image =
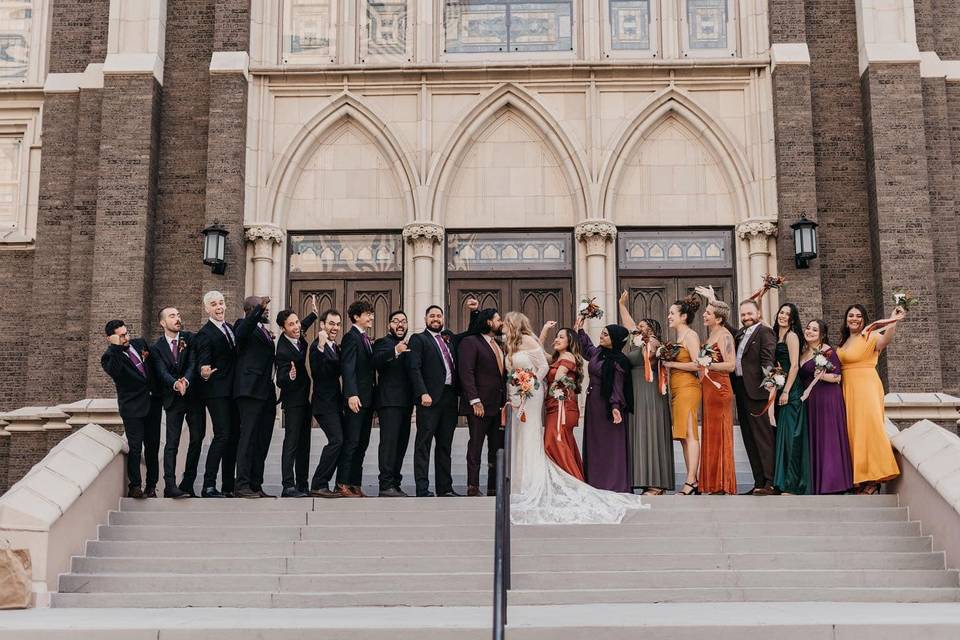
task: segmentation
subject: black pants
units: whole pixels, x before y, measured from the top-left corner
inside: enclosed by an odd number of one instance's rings
[[[757,488],[772,486],[774,474],[775,444],[775,432],[766,413],[758,417],[751,415],[761,411],[764,407],[751,400],[747,395],[742,377],[732,375],[731,379],[735,397],[739,423],[745,448]]]
[[[184,419],[187,423],[189,432],[189,442],[182,481],[180,487],[184,490],[193,491],[203,441],[205,434],[205,415],[203,405],[199,403],[189,404],[185,409],[166,411],[166,444],[164,448],[164,481],[167,489],[177,486],[175,477],[177,457]]]
[[[469,431],[469,438],[466,457],[467,465],[467,480],[468,486],[478,487],[482,453],[485,438],[487,443],[487,465],[488,469],[487,482],[487,490],[493,492],[496,488],[496,466],[497,450],[503,448],[503,431],[500,424],[500,412],[498,411],[493,415],[486,414],[482,419],[473,415],[467,415]]]
[[[236,399],[240,417],[240,434],[237,452],[237,468],[236,487],[237,491],[245,490],[260,491],[262,487],[265,461],[269,447],[276,416],[276,404],[274,400],[263,400],[245,397]]]
[[[232,398],[220,397],[222,398],[207,398],[206,407],[210,415],[213,431],[213,437],[208,450],[206,461],[203,488],[216,487],[216,481],[218,472],[222,466],[222,492],[233,492],[235,488],[235,475],[237,452],[239,437],[239,418],[236,404]]]
[[[147,416],[135,418],[121,416],[129,448],[127,463],[128,487],[133,488],[142,488],[142,479],[140,467],[142,459],[146,467],[146,483],[144,488],[148,490],[156,487],[159,477],[159,460],[160,426],[162,411],[162,403],[159,398],[151,399],[151,406]]]
[[[281,459],[282,485],[284,489],[295,488],[305,492],[308,488],[309,460],[312,416],[309,404],[284,409],[284,435]]]
[[[379,486],[381,490],[400,487],[402,480],[401,467],[408,447],[411,425],[411,420],[413,408],[409,407],[385,407],[378,409],[379,429],[380,440],[378,452],[379,474]]]
[[[344,439],[342,420],[342,415],[340,411],[332,411],[318,414],[314,416],[327,438],[327,443],[322,450],[318,464],[311,480],[311,491],[323,488],[329,488],[329,484],[336,471]]]
[[[417,494],[423,494],[429,490],[429,464],[432,444],[436,441],[434,456],[436,491],[439,496],[453,490],[451,472],[451,451],[458,415],[457,398],[452,386],[445,386],[441,398],[436,398],[430,407],[417,406],[416,419],[417,429],[414,454],[414,471]]]
[[[344,411],[343,426],[343,445],[341,449],[337,472],[337,483],[360,487],[362,484],[362,468],[366,450],[369,444],[373,414],[372,408],[361,408],[359,412],[355,413],[347,407]]]

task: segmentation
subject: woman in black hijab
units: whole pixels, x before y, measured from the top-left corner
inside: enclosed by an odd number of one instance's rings
[[[598,345],[594,345],[590,338],[582,328],[583,320],[579,318],[576,325],[583,355],[588,361],[587,369],[590,378],[584,414],[584,464],[587,483],[596,488],[626,493],[631,493],[629,474],[627,428],[627,417],[633,410],[633,387],[631,379],[631,364],[622,352],[630,333],[619,325],[611,324],[601,330]]]

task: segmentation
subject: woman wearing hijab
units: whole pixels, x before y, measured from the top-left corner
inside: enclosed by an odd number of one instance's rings
[[[582,329],[583,319],[579,318],[576,324],[583,357],[588,360],[588,370],[590,382],[587,393],[584,417],[584,466],[587,483],[596,488],[625,493],[631,493],[628,458],[627,417],[633,410],[633,391],[630,362],[622,351],[629,337],[629,331],[620,325],[612,324],[602,329],[597,346]]]

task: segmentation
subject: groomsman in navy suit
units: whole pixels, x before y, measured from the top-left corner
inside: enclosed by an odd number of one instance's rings
[[[235,473],[239,428],[239,414],[233,396],[234,373],[237,351],[234,329],[225,319],[225,299],[219,291],[210,291],[204,295],[203,302],[209,320],[197,331],[198,355],[197,362],[202,381],[201,391],[212,422],[213,436],[207,454],[203,484],[202,497],[207,498],[233,497],[235,486]],[[217,474],[222,465],[222,493],[216,489]]]
[[[131,339],[123,320],[115,319],[105,323],[105,334],[109,344],[101,359],[101,366],[115,383],[119,411],[123,424],[129,447],[127,459],[128,496],[134,498],[157,497],[155,489],[159,476],[159,454],[161,402],[156,393],[155,379],[150,366],[150,351],[145,340],[141,338]],[[142,480],[140,468],[142,452],[145,452],[145,463],[147,471],[145,491],[141,486]]]
[[[164,497],[171,498],[195,497],[194,485],[205,431],[206,416],[197,383],[196,345],[193,334],[182,330],[182,320],[179,311],[171,306],[159,310],[158,319],[164,333],[153,346],[152,351],[155,357],[151,358],[166,416],[166,442],[163,459],[164,479]],[[188,423],[189,441],[182,481],[178,487],[175,476],[177,456],[184,420]]]
[[[294,311],[286,309],[278,313],[276,320],[283,333],[277,342],[275,358],[277,381],[280,391],[280,400],[284,415],[284,434],[281,461],[282,497],[307,497],[309,489],[309,460],[312,417],[310,402],[311,377],[307,367],[308,344],[303,336],[303,332],[309,329],[317,319],[315,298],[310,296],[312,311],[301,321]]]
[[[245,299],[244,306],[245,317],[234,324],[237,347],[237,356],[233,395],[240,413],[240,435],[237,452],[236,496],[246,498],[272,497],[265,493],[262,486],[265,461],[272,436],[276,415],[276,393],[273,379],[275,346],[272,334],[265,326],[270,298],[252,296]]]
[[[347,308],[352,327],[342,338],[342,387],[346,405],[344,412],[344,442],[341,451],[337,477],[338,486],[349,488],[354,497],[365,497],[362,491],[362,466],[371,431],[375,382],[372,343],[367,332],[373,325],[374,313],[372,305],[365,301],[356,301]]]

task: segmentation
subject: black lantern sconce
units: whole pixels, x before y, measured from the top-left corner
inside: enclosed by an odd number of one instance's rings
[[[214,223],[201,231],[204,237],[203,260],[204,264],[211,267],[211,273],[218,275],[223,275],[226,270],[227,264],[225,260],[225,247],[226,237],[229,233],[223,225],[218,222]]]
[[[797,269],[805,269],[809,267],[809,262],[817,257],[817,230],[818,224],[804,217],[800,217],[802,218],[790,226],[794,233],[795,255],[795,264]]]

